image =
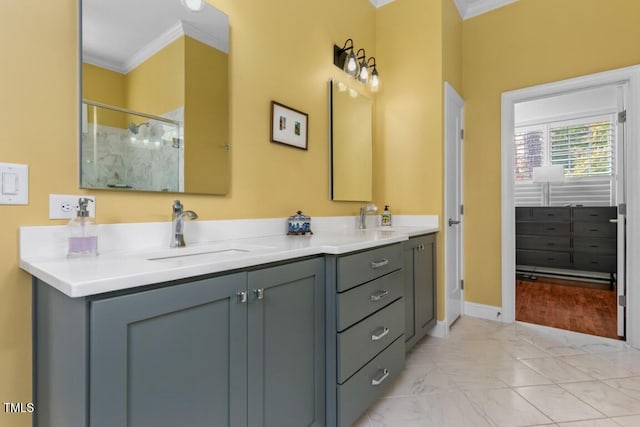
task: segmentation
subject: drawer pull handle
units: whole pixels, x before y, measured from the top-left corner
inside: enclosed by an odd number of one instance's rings
[[[593,245],[593,244],[589,246],[592,248],[597,248],[600,246],[598,245]]]
[[[264,288],[257,288],[259,289],[255,289],[254,292],[258,300],[262,300],[264,297]]]
[[[377,292],[371,295],[370,296],[370,300],[376,302],[374,301],[378,301],[385,297],[389,294],[389,291],[385,289]]]
[[[376,378],[371,379],[371,385],[373,386],[377,386],[381,384],[386,380],[389,375],[389,370],[385,368],[386,369],[381,370],[381,375]]]
[[[376,269],[387,265],[390,261],[387,259],[383,259],[379,261],[372,261],[371,263],[371,267],[372,269]]]
[[[548,242],[547,245],[550,246],[555,246],[555,243],[551,242]]]
[[[247,291],[241,291],[237,292],[237,302],[242,304],[243,303],[247,303],[248,295]]]
[[[374,341],[380,340],[390,332],[390,329],[386,327],[380,327],[373,331],[371,335],[371,340]]]
[[[551,227],[547,228],[547,231],[554,231],[557,229],[554,227]]]
[[[618,223],[618,219],[609,219],[609,222],[612,223],[616,223],[616,224]]]
[[[601,231],[598,229],[592,228],[588,231],[594,232]]]

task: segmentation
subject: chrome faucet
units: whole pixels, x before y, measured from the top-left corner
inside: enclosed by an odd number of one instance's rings
[[[170,246],[171,248],[180,247],[184,247],[186,246],[184,238],[184,223],[185,219],[194,220],[198,218],[198,215],[193,211],[189,210],[185,211],[182,204],[179,200],[174,200],[172,216],[172,225]]]
[[[359,228],[362,229],[366,229],[366,215],[370,213],[374,214],[377,212],[378,208],[373,203],[369,203],[362,207],[360,209],[360,221]]]

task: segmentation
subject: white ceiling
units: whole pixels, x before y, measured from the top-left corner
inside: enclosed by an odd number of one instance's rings
[[[519,0],[454,0],[460,15],[464,19],[468,19],[515,2]],[[376,7],[380,7],[395,0],[369,0]]]
[[[182,6],[179,0],[82,0],[82,48],[83,61],[119,72],[126,73],[171,42],[184,34],[225,52],[229,52],[229,21],[227,15],[207,4],[201,12],[191,12]]]

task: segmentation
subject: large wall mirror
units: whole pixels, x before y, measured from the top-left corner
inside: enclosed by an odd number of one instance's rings
[[[228,92],[229,21],[225,14],[205,2],[204,8],[196,12],[187,9],[180,0],[81,0],[82,63],[80,153],[80,184],[81,188],[176,192],[203,194],[227,194],[230,182]]]
[[[331,126],[332,199],[338,201],[372,201],[372,100],[354,89],[339,81],[330,81]]]

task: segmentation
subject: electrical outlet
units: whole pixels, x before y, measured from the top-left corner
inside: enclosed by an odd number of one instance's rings
[[[89,203],[88,207],[90,216],[95,218],[95,196],[75,195],[65,195],[49,194],[49,219],[70,219],[76,217],[79,206],[78,205],[78,199],[84,197],[93,200],[93,203]]]

